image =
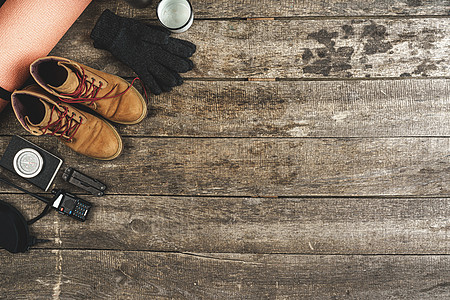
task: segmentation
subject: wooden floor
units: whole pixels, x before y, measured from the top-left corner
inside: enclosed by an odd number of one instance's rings
[[[95,205],[88,221],[82,224],[54,213],[33,225],[33,233],[53,241],[25,254],[15,255],[0,250],[0,299],[438,299],[450,298],[450,0],[322,0],[258,0],[221,1],[192,0],[196,19],[190,31],[175,36],[194,42],[198,48],[193,58],[196,68],[185,75],[185,84],[169,93],[151,97],[149,117],[137,126],[117,126],[126,146],[122,156],[110,162],[100,162],[77,155],[51,137],[32,137],[22,129],[9,110],[0,115],[0,152],[4,151],[12,135],[19,134],[63,158],[65,167],[72,166],[104,181],[110,188],[107,197],[95,198],[79,193]],[[156,22],[155,4],[144,10],[131,9],[123,0],[94,1],[52,52],[98,69],[132,79],[133,72],[104,51],[94,49],[89,34],[101,12],[107,7],[121,15]],[[30,218],[42,207],[41,203],[1,185],[1,198],[15,204]],[[82,191],[66,184],[58,175],[54,185],[77,193]],[[40,190],[20,182],[34,191]]]

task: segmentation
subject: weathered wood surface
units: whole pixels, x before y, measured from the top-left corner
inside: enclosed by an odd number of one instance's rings
[[[337,17],[360,16],[415,16],[438,15],[446,16],[450,14],[450,2],[446,0],[375,0],[366,1],[360,0],[342,1],[324,0],[320,1],[310,0],[282,0],[278,1],[262,0],[263,1],[247,0],[230,1],[222,0],[191,0],[193,6],[196,19],[213,18],[238,18],[261,17]],[[135,9],[131,7],[126,3],[120,0],[105,0],[101,1],[96,1],[96,6],[92,5],[90,9],[98,13],[107,8],[121,14],[138,18],[149,18],[156,19],[156,8],[158,1],[154,0],[152,5],[145,9]]]
[[[87,222],[79,223],[54,213],[33,225],[32,231],[40,237],[53,240],[26,254],[12,255],[0,250],[0,299],[382,299],[449,299],[449,265],[450,133],[449,108],[450,4],[449,0],[339,1],[194,1],[196,20],[191,30],[176,36],[194,42],[199,48],[193,59],[197,67],[185,75],[186,83],[173,91],[150,99],[150,116],[138,126],[119,126],[125,145],[123,156],[111,162],[96,161],[77,155],[51,137],[39,138],[26,135],[28,139],[62,157],[66,163],[108,183],[108,197],[95,198],[80,194],[95,205]],[[150,23],[155,23],[155,3],[145,11],[131,8],[122,0],[93,2],[52,52],[104,71],[130,78],[134,73],[105,51],[94,49],[89,34],[101,12],[107,7],[123,16],[136,17]],[[29,217],[36,215],[43,204],[0,185],[0,198],[16,205]],[[12,134],[25,134],[13,117],[10,110],[0,115],[0,152],[4,151]],[[55,181],[55,187],[81,192],[61,179],[60,173]],[[18,179],[1,170],[0,175]],[[247,20],[254,17],[269,18],[265,20]],[[22,186],[39,191],[22,182]]]
[[[33,234],[53,242],[39,246],[44,248],[140,250],[183,252],[274,253],[309,254],[450,254],[450,241],[448,236],[450,207],[449,198],[420,198],[400,199],[378,198],[271,198],[173,197],[125,196],[111,195],[106,197],[97,198],[81,196],[94,203],[94,207],[87,221],[81,224],[55,212],[33,225]],[[13,204],[29,218],[34,217],[45,205],[28,196],[2,194],[1,198]]]
[[[195,68],[183,76],[194,78],[284,78],[292,79],[301,78],[363,78],[448,76],[448,62],[450,58],[450,18],[379,19],[336,19],[300,20],[294,19],[272,20],[200,20],[194,23],[191,29],[177,37],[193,41],[197,46],[197,51],[193,57]],[[55,48],[51,54],[67,57],[101,70],[122,76],[132,76],[132,72],[104,50],[94,49],[89,34],[96,20],[87,13],[71,28],[69,32]]]
[[[258,139],[166,138],[124,137],[124,152],[117,160],[102,162],[87,158],[82,158],[52,137],[48,137],[44,140],[37,137],[29,138],[51,152],[64,158],[66,166],[80,167],[95,178],[103,179],[110,188],[110,192],[124,194],[244,196],[301,196],[306,195],[329,196],[375,196],[380,195],[413,196],[448,196],[450,185],[450,138],[426,138],[342,139],[331,138],[309,139],[288,138]],[[9,141],[10,137],[0,137],[0,146],[3,150]]]
[[[428,136],[450,136],[450,79],[407,79],[403,80],[312,81],[256,82],[189,81],[169,93],[150,97],[149,103],[150,113],[143,123],[133,126],[118,126],[122,135],[143,136],[212,137],[383,137]],[[27,134],[18,123],[10,110],[0,115],[0,135]]]
[[[448,256],[333,256],[234,254],[199,254],[195,255],[120,251],[94,251],[36,250],[29,254],[13,256],[1,252],[0,258],[9,268],[0,268],[0,297],[4,299],[49,299],[51,295],[55,299],[235,299],[412,299],[423,300],[432,299],[448,299],[450,295],[448,288],[450,273],[450,261]]]

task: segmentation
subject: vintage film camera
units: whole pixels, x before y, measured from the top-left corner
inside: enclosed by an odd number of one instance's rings
[[[13,137],[0,161],[0,166],[1,166],[25,179],[29,182],[46,191],[49,189],[55,177],[63,162],[61,159],[47,151],[19,136],[13,136]]]

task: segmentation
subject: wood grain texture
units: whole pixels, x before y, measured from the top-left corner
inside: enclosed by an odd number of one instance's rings
[[[46,248],[77,249],[101,249],[186,252],[200,252],[321,254],[450,254],[449,228],[450,200],[446,198],[394,199],[380,198],[329,199],[275,198],[238,198],[121,196],[117,195],[95,198],[84,195],[80,197],[92,202],[94,206],[86,222],[81,223],[54,212],[32,226],[33,233],[40,238],[48,239],[53,242],[39,245]],[[17,207],[30,219],[43,209],[42,204],[28,196],[2,194],[1,198]]]
[[[0,260],[11,267],[1,269],[0,274],[1,286],[0,297],[8,299],[10,294],[18,298],[48,299],[51,295],[56,299],[239,299],[415,299],[419,300],[436,299],[445,299],[450,297],[449,289],[450,261],[447,256],[337,256],[222,254],[178,254],[114,251],[90,251],[36,250],[29,254],[14,256],[4,253],[0,253]],[[29,274],[20,273],[20,269],[30,264],[42,267]],[[80,262],[90,267],[80,268]]]
[[[343,16],[371,16],[375,15],[380,16],[390,15],[401,16],[448,15],[450,3],[448,0],[384,0],[378,1],[374,0],[366,1],[357,0],[347,1],[341,1],[331,0],[321,1],[307,0],[303,1],[297,0],[284,0],[278,1],[264,0],[260,1],[250,0],[224,1],[225,0],[192,0],[196,19],[207,18],[236,18],[259,17],[309,17],[326,16],[330,17]],[[145,9],[134,9],[121,0],[104,0],[102,1],[95,1],[95,8],[110,9],[118,13],[129,16],[141,18],[152,18],[156,19],[156,6],[159,1],[153,1],[153,4]]]
[[[405,77],[448,76],[448,61],[450,61],[450,18],[421,18],[419,19],[404,19],[302,20],[290,19],[261,21],[257,20],[202,20],[195,22],[191,29],[177,37],[191,41],[197,45],[197,50],[192,59],[195,64],[195,68],[183,76],[193,78],[327,78]],[[99,14],[83,14],[51,53],[67,57],[101,70],[122,76],[133,76],[132,71],[119,62],[106,51],[93,48],[89,35]]]
[[[193,0],[196,20],[190,30],[175,37],[192,41],[199,47],[193,58],[197,68],[185,75],[186,83],[172,92],[150,99],[150,116],[139,126],[119,126],[125,147],[122,157],[110,162],[96,161],[76,154],[51,137],[26,137],[65,160],[63,168],[71,166],[105,182],[110,189],[104,198],[83,197],[95,204],[87,222],[79,223],[54,212],[31,227],[34,234],[52,240],[25,254],[12,255],[0,249],[0,299],[381,299],[450,299],[450,242],[449,237],[450,127],[449,114],[450,2],[446,0],[343,1],[339,0],[223,1]],[[144,10],[133,9],[122,0],[94,0],[51,53],[70,58],[100,70],[129,78],[134,77],[133,72],[106,52],[93,48],[89,34],[102,11],[108,8],[123,16],[133,17],[156,24],[155,4]],[[0,199],[13,203],[29,218],[36,215],[44,205],[0,184]],[[0,154],[4,151],[12,134],[25,134],[8,110],[0,115]],[[82,192],[63,181],[59,173],[53,187]],[[39,191],[1,169],[0,176],[7,177],[34,191]]]
[[[168,93],[152,97],[149,102],[150,114],[141,124],[134,126],[119,126],[122,135],[143,136],[212,137],[388,137],[421,136],[450,136],[450,79],[408,79],[407,80],[339,81],[254,82],[190,81]],[[10,110],[0,115],[0,134],[26,134]]]
[[[263,196],[298,196],[307,195],[328,196],[407,195],[422,196],[431,195],[446,196],[450,194],[449,185],[450,147],[449,138],[420,138],[342,139],[336,138],[302,139],[277,138],[269,139],[155,138],[124,138],[124,152],[120,157],[112,161],[98,161],[80,156],[51,137],[41,138],[34,137],[30,140],[64,159],[65,165],[79,168],[94,177],[104,180],[109,187],[111,193],[134,194],[174,195]],[[0,149],[5,149],[10,137],[0,137]]]

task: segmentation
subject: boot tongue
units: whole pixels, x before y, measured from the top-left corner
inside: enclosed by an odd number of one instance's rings
[[[63,67],[67,72],[67,76],[65,81],[64,82],[64,83],[59,86],[55,86],[49,85],[50,87],[60,93],[69,94],[75,92],[79,85],[79,80],[75,72],[70,68],[61,62],[58,62],[59,66]]]

